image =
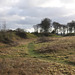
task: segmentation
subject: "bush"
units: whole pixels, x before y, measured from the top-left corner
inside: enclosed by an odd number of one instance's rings
[[[50,33],[55,34],[55,30],[54,30]]]
[[[41,37],[46,36],[44,37],[50,36],[50,33],[42,33],[34,32],[31,34],[37,35],[35,36]]]
[[[27,38],[27,36],[25,32],[16,32],[16,35],[22,38]]]
[[[64,36],[75,36],[75,33],[69,33]]]
[[[0,42],[13,46],[19,45],[18,44],[15,40],[14,42],[14,38],[17,38],[14,33],[13,31],[9,31],[3,32],[5,31],[0,31]]]
[[[47,42],[51,40],[47,37],[41,37],[37,39],[37,42],[40,43]]]
[[[56,53],[69,50],[71,47],[71,49],[75,47],[75,44],[74,47],[72,43],[72,45],[68,44],[63,44],[65,43],[61,44],[63,43],[59,44],[57,44],[51,45],[43,46],[40,48],[36,50],[36,52],[41,53]]]
[[[18,28],[16,30],[16,35],[22,38],[27,38],[26,32],[22,29]]]
[[[11,33],[6,32],[2,32],[1,30],[0,35],[0,42],[2,42],[8,44],[13,42],[12,39]]]

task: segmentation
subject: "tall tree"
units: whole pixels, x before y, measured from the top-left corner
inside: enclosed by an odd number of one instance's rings
[[[42,30],[44,33],[48,33],[49,31],[50,26],[51,24],[51,20],[47,18],[46,18],[42,20],[40,26]]]
[[[63,35],[65,35],[66,31],[66,27],[67,29],[66,25],[61,26],[63,27]]]
[[[69,27],[70,26],[66,25],[67,33],[68,35],[69,31]]]
[[[75,21],[73,21],[69,23],[70,25],[70,27],[74,28],[73,30],[75,34],[75,22]]]
[[[75,21],[71,21],[73,22],[67,23],[67,26],[69,27],[69,31],[71,34],[73,30],[75,34]]]
[[[53,22],[53,24],[52,24],[54,28],[56,34],[57,32],[58,34],[59,27],[60,29],[60,24],[57,22]]]
[[[62,36],[63,30],[63,25],[61,24],[60,23],[59,28],[60,33]]]

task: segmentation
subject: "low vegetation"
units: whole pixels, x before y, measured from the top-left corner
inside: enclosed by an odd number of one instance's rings
[[[74,60],[75,52],[75,37],[73,36],[74,37],[70,36],[72,37],[66,37],[56,38],[52,38],[53,41],[48,42],[44,42],[40,44],[40,43],[35,44],[35,53],[36,51],[39,55],[39,57],[46,58],[44,59],[51,60],[59,62],[64,63],[71,65],[74,65],[75,67],[75,58]]]
[[[4,60],[0,59],[0,74],[3,75],[63,75],[61,74],[66,75],[74,75],[75,73],[75,68],[74,68],[70,66],[57,63],[49,62],[47,62],[43,60],[31,58],[16,58],[12,59],[6,58],[8,59],[2,59]]]
[[[13,30],[15,31],[10,30],[4,31],[0,31],[0,42],[11,45],[17,45],[18,43],[16,42],[22,39],[25,39],[37,37],[34,35],[26,32],[21,29],[17,28],[19,29]]]
[[[44,37],[40,36],[38,37],[32,33],[22,32],[24,33],[23,36],[18,34],[20,33],[17,31],[12,31],[10,32],[5,32],[4,31],[5,35],[1,33],[4,33],[2,32],[0,32],[0,37],[3,37],[1,38],[0,39],[0,75],[75,75],[75,57],[74,59],[75,55],[75,36],[69,36],[65,37],[53,34],[51,34],[47,37],[48,36],[42,36]],[[8,40],[6,39],[5,38],[5,37],[9,39]],[[7,43],[5,42],[3,41],[7,41]]]

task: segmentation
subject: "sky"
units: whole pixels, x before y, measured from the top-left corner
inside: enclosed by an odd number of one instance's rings
[[[75,20],[75,0],[0,0],[0,27],[2,27],[3,22],[6,21],[6,25],[8,29],[12,29],[21,28],[25,29],[29,31],[33,31],[33,27],[32,29],[33,25],[35,25],[41,23],[41,19],[42,20],[45,18],[49,18],[53,21],[60,22],[58,23],[65,24],[73,20]]]

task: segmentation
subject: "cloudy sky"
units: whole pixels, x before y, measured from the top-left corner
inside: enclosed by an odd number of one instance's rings
[[[0,0],[0,27],[2,27],[3,20],[4,21],[6,21],[7,28],[11,29],[22,28],[30,30],[32,30],[33,25],[35,25],[39,23],[40,23],[43,18],[49,18],[53,21],[56,21],[60,23],[67,24],[65,23],[72,21],[70,20],[75,20],[75,0]]]

